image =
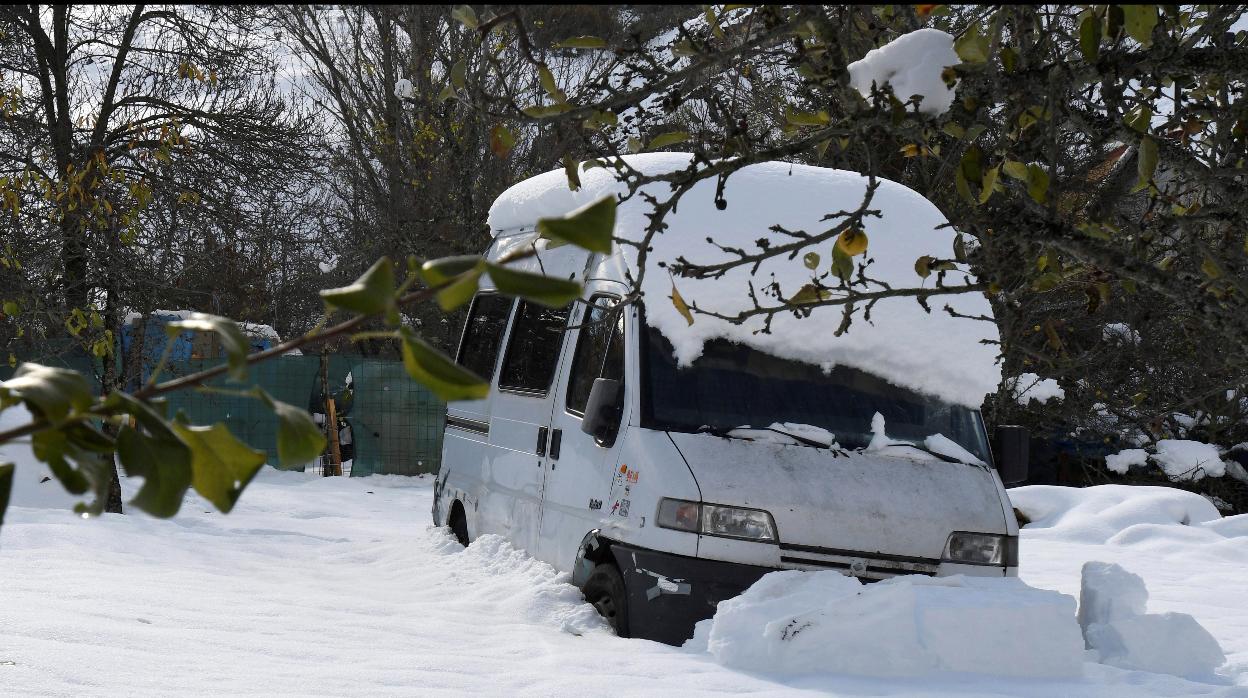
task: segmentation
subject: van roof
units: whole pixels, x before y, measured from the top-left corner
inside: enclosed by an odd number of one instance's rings
[[[671,300],[675,288],[689,305],[727,315],[784,302],[817,276],[830,286],[831,241],[815,245],[793,259],[782,257],[765,260],[755,272],[740,266],[715,279],[672,278],[662,265],[683,258],[703,265],[733,258],[721,247],[757,252],[759,239],[778,245],[795,239],[773,227],[816,234],[838,224],[826,214],[856,210],[862,203],[868,179],[859,173],[780,162],[752,164],[730,175],[724,186],[725,209],[715,206],[715,178],[696,183],[665,218],[667,229],[653,239],[641,289],[649,323],[673,343],[678,360],[686,365],[698,357],[706,340],[723,337],[783,357],[829,367],[842,363],[954,403],[977,408],[1000,381],[995,323],[957,318],[940,309],[947,305],[962,315],[992,317],[991,305],[981,292],[934,297],[930,314],[912,298],[884,298],[871,307],[869,322],[860,308],[847,332],[838,335],[842,306],[816,308],[805,318],[788,311],[774,315],[768,328],[760,315],[736,324],[696,313],[690,325]],[[868,276],[897,288],[934,283],[917,276],[915,262],[921,255],[952,259],[955,233],[933,203],[901,184],[881,179],[869,207],[880,214],[866,218]],[[489,255],[495,257],[514,246],[531,244],[537,219],[559,216],[606,196],[628,193],[611,167],[593,167],[580,173],[581,189],[571,192],[563,169],[537,175],[506,190],[490,208],[489,224],[496,238]],[[603,260],[566,245],[549,250],[538,240],[541,265],[532,259],[523,266],[559,277],[606,277],[621,281],[637,276],[637,249],[625,244]],[[637,194],[617,207],[616,239],[641,240],[654,204]],[[673,173],[687,168],[693,156],[682,152],[624,156],[626,164],[647,174]],[[670,184],[655,182],[642,190],[662,201],[670,196]],[[960,270],[945,273],[946,286],[975,280]]]

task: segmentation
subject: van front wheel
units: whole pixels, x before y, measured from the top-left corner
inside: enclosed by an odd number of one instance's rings
[[[624,580],[618,568],[612,563],[599,563],[592,571],[583,588],[583,595],[609,623],[619,637],[629,637],[626,588]]]

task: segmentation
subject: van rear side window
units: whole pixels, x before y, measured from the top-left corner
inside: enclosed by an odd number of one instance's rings
[[[479,294],[472,303],[456,362],[488,380],[492,378],[504,330],[512,304],[511,298],[493,294]]]
[[[576,350],[574,354],[566,399],[566,407],[568,411],[578,415],[583,415],[594,380],[601,377],[624,382],[624,320],[622,312],[612,312],[617,299],[607,296],[597,296],[592,299],[582,318]]]
[[[512,328],[499,379],[499,388],[543,396],[547,394],[557,366],[564,331],[570,306],[555,309],[520,301],[512,324]]]

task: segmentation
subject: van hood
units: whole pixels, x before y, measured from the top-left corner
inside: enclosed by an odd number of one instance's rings
[[[939,560],[950,532],[961,531],[1007,534],[1009,530],[996,473],[988,467],[935,460],[920,460],[876,452],[863,452],[733,439],[709,434],[669,433],[691,470],[705,502],[762,509],[772,514],[781,546],[810,546],[835,550]]]

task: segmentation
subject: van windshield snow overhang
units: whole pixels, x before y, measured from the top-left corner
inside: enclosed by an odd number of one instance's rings
[[[921,445],[927,437],[942,434],[985,463],[992,463],[984,426],[977,410],[947,403],[903,388],[851,367],[839,365],[826,372],[818,366],[781,358],[721,338],[707,341],[701,356],[688,367],[679,368],[670,342],[656,328],[648,327],[641,333],[642,355],[641,427],[666,431],[728,435],[747,426],[763,430],[774,424],[807,425],[828,430],[841,448],[864,448],[870,443],[872,418],[877,412],[884,417],[890,439]],[[799,443],[807,442],[801,434],[787,434]]]

